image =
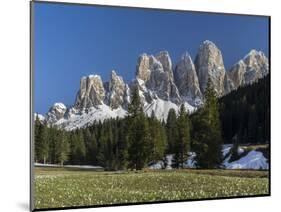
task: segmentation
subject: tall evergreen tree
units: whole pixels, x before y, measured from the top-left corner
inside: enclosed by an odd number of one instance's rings
[[[35,150],[34,157],[34,161],[37,162],[38,162],[39,158],[39,153],[40,137],[40,130],[41,124],[38,116],[37,114],[35,118],[34,129],[34,152]]]
[[[97,162],[96,158],[97,156],[97,143],[95,135],[91,133],[89,128],[86,128],[84,131],[84,138],[86,153],[85,159],[87,164],[90,164],[95,165]]]
[[[65,161],[67,161],[69,156],[70,150],[68,139],[66,133],[63,131],[58,131],[57,134],[58,138],[58,142],[56,144],[56,155],[57,161],[61,164],[59,165],[63,166]]]
[[[190,129],[188,115],[185,108],[183,104],[182,104],[180,108],[178,117],[177,122],[178,136],[176,140],[175,151],[175,158],[176,166],[182,168],[183,168],[184,163],[187,159],[188,157],[188,153],[190,150]]]
[[[197,165],[202,168],[216,168],[220,166],[222,162],[222,139],[220,122],[219,115],[217,98],[214,90],[209,79],[207,85],[204,95],[205,102],[204,106],[198,113],[198,115],[195,120],[195,126],[198,128],[195,131],[195,135],[194,140],[196,148],[197,158],[196,156],[197,161]]]
[[[79,165],[84,163],[86,154],[86,150],[83,133],[81,130],[76,130],[76,131],[72,133],[71,140],[71,156],[70,160],[72,164]]]
[[[128,118],[128,131],[129,129],[128,138],[129,142],[128,155],[128,161],[129,159],[128,168],[139,170],[143,168],[147,162],[149,154],[149,146],[150,140],[147,117],[144,114],[140,100],[138,88],[135,88],[132,93],[131,102],[128,108],[129,117]]]
[[[162,123],[155,118],[154,111],[151,116],[151,118],[149,118],[150,145],[149,150],[149,161],[154,161],[155,163],[158,159],[159,160],[163,159],[166,148],[166,135]]]
[[[37,121],[37,124],[39,124],[35,129],[37,134],[35,138],[36,139],[35,141],[36,159],[37,160],[45,164],[48,158],[49,152],[49,146],[48,131],[48,127],[44,124],[38,123]]]
[[[118,131],[117,146],[118,152],[117,156],[118,160],[118,169],[120,170],[125,169],[128,163],[127,158],[128,160],[128,144],[127,127],[127,120],[126,118],[122,120],[118,120]]]
[[[178,137],[177,119],[176,111],[172,108],[171,110],[170,108],[168,115],[166,124],[166,128],[167,142],[168,143],[167,148],[167,153],[170,154],[175,153],[175,147],[176,141]]]
[[[255,106],[254,105],[250,107],[248,122],[248,142],[251,143],[256,143],[257,141],[258,128],[257,115]]]

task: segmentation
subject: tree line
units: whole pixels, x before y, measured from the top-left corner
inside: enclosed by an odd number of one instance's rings
[[[266,97],[268,90],[262,90],[267,83],[266,79],[255,84],[241,88],[218,100],[209,80],[204,96],[205,104],[193,114],[188,114],[184,105],[182,105],[177,113],[174,109],[170,109],[166,122],[157,120],[153,112],[149,118],[144,112],[137,88],[132,91],[131,102],[128,108],[128,115],[124,118],[108,119],[103,121],[95,122],[89,126],[71,131],[66,131],[43,123],[36,117],[35,124],[35,162],[56,164],[93,165],[98,165],[103,167],[107,170],[142,169],[149,163],[164,159],[165,155],[170,154],[174,155],[173,167],[178,168],[183,168],[188,156],[188,152],[192,151],[196,153],[197,168],[220,168],[223,158],[221,150],[223,142],[233,142],[233,137],[237,134],[248,141],[256,141],[255,138],[250,138],[253,134],[251,127],[256,125],[266,127],[267,122],[259,117],[260,113],[265,114],[269,112],[263,108],[264,101],[260,102],[262,97]],[[261,141],[266,139],[266,128],[260,134]],[[243,111],[244,116],[238,113],[242,107],[248,108]],[[260,91],[259,95],[254,94],[255,89]],[[257,120],[252,121],[254,115]],[[247,110],[253,111],[247,114]],[[244,100],[246,104],[241,104]],[[245,129],[247,137],[245,138]],[[263,85],[258,85],[262,82]]]
[[[230,143],[253,144],[268,143],[270,140],[270,75],[268,74],[267,76],[250,85],[240,87],[236,90],[223,97],[219,100],[220,108],[219,107],[220,115],[220,119],[222,127],[222,133],[223,139],[225,143]]]

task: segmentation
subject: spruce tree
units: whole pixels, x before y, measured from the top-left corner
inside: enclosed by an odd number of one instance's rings
[[[159,160],[163,159],[166,148],[166,137],[164,129],[160,121],[158,121],[155,117],[154,112],[153,112],[150,119],[149,120],[149,126],[150,138],[149,157],[149,161],[151,161],[155,162],[158,160]]]
[[[49,150],[49,146],[48,131],[48,127],[44,124],[40,124],[37,130],[38,130],[38,134],[36,137],[37,141],[36,142],[36,148],[37,152],[36,155],[37,160],[45,164],[48,158]]]
[[[167,141],[168,145],[167,146],[167,152],[168,154],[172,154],[175,153],[175,144],[178,136],[177,121],[177,117],[176,112],[173,108],[171,109],[170,109],[168,114],[166,126]]]
[[[40,136],[40,129],[41,125],[40,121],[38,117],[38,116],[37,114],[35,118],[34,129],[34,152],[35,150],[34,158],[34,162],[38,162],[39,158],[40,158],[39,154],[39,150]]]
[[[84,163],[86,154],[86,150],[83,133],[81,130],[76,130],[71,137],[71,157],[71,163],[76,165],[79,164],[79,165]]]
[[[150,139],[148,125],[148,121],[143,111],[140,99],[139,94],[138,88],[136,88],[132,91],[131,102],[128,108],[128,136],[129,145],[128,152],[128,168],[139,170],[143,168],[147,162],[149,154],[149,147]]]
[[[64,131],[58,131],[57,134],[58,138],[58,142],[56,144],[56,153],[57,161],[61,164],[59,165],[63,166],[65,161],[67,161],[69,156],[70,150],[69,144],[68,140],[67,135]]]
[[[128,160],[128,144],[127,127],[127,118],[118,121],[118,133],[117,144],[118,152],[117,156],[118,160],[118,169],[120,170],[125,169],[128,163],[127,158]]]
[[[203,108],[199,110],[195,122],[196,129],[194,129],[195,133],[194,140],[197,156],[197,165],[201,168],[217,168],[221,165],[222,161],[222,142],[221,129],[219,115],[217,97],[209,79],[207,85],[204,95],[205,104]]]
[[[182,168],[183,168],[184,163],[187,159],[188,157],[188,153],[190,150],[190,129],[188,115],[185,108],[183,104],[182,104],[180,108],[178,117],[177,122],[178,136],[176,140],[175,151],[175,158],[176,166]]]

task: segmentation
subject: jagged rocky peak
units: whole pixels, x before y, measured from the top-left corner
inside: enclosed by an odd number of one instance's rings
[[[207,84],[208,79],[210,79],[213,87],[216,92],[218,96],[220,96],[224,94],[225,69],[223,61],[222,53],[221,52],[218,48],[213,42],[206,40],[200,45],[198,54],[197,54],[195,62],[195,65],[200,86],[201,93],[202,92],[204,92]]]
[[[49,110],[47,114],[46,115],[46,119],[48,123],[54,123],[59,120],[63,118],[67,110],[67,107],[62,103],[55,103]]]
[[[244,75],[246,71],[246,65],[243,60],[239,60],[239,62],[238,62],[231,68],[229,72],[227,72],[227,75],[231,80],[233,84],[233,89],[235,89],[239,87],[240,85],[244,85],[245,84],[245,80]]]
[[[224,95],[228,94],[230,92],[235,89],[235,86],[232,80],[229,75],[229,72],[227,72],[225,73],[224,84]]]
[[[150,59],[152,57],[147,55],[147,54],[143,54],[139,56],[137,65],[136,76],[137,78],[143,80],[145,83],[150,77]]]
[[[122,77],[117,75],[115,71],[116,70],[112,70],[110,79],[108,87],[107,100],[109,106],[113,109],[115,109],[122,105],[125,101],[126,89],[126,85],[124,82]]]
[[[251,50],[248,55],[244,58],[244,63],[245,63],[247,68],[246,72],[245,81],[246,83],[250,83],[254,82],[258,79],[263,77],[268,74],[269,70],[269,67],[268,60],[264,53],[260,51],[255,50]]]
[[[170,79],[173,79],[174,78],[173,73],[172,66],[172,62],[169,54],[168,51],[160,51],[156,56],[155,58],[162,64],[163,70],[163,71],[168,73]]]
[[[233,83],[234,87],[234,89],[236,89],[240,86],[250,84],[256,81],[261,78],[262,78],[269,73],[269,67],[268,60],[264,53],[260,51],[255,50],[251,50],[245,57],[233,66],[227,74]]]
[[[145,95],[148,102],[151,102],[151,99],[159,97],[164,100],[171,101],[177,104],[181,103],[181,99],[177,88],[174,82],[173,72],[172,67],[172,63],[169,55],[167,51],[162,51],[155,56],[151,55],[143,54],[139,57],[137,68],[136,77],[139,84],[139,89],[145,92],[147,88],[151,91],[149,94]]]
[[[181,59],[177,64],[175,68],[175,74],[174,72],[175,82],[176,84],[180,94],[186,101],[192,105],[196,105],[201,104],[202,97],[202,93],[201,93],[198,79],[194,64],[188,52],[186,52],[182,55]]]
[[[105,97],[105,91],[101,77],[98,75],[90,75],[86,77],[82,77],[80,81],[80,88],[77,94],[75,104],[75,108],[82,110],[86,108],[95,107],[102,104]]]

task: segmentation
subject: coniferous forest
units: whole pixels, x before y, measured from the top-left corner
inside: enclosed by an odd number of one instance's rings
[[[174,168],[182,168],[190,151],[196,152],[197,166],[201,168],[219,168],[223,159],[221,149],[223,143],[257,144],[269,142],[270,134],[270,95],[269,74],[266,77],[251,85],[240,87],[236,90],[221,98],[217,99],[214,91],[209,81],[204,96],[205,104],[193,114],[188,114],[182,104],[178,113],[174,109],[170,110],[166,122],[157,120],[153,113],[149,118],[144,114],[137,88],[132,92],[130,104],[128,110],[128,115],[122,119],[109,119],[102,122],[95,122],[85,128],[67,131],[52,126],[48,126],[37,118],[35,120],[35,162],[39,163],[83,165],[95,165],[102,166],[107,170],[142,169],[146,167],[148,163],[162,160],[166,154],[174,154]]]
[[[259,80],[251,85],[240,87],[238,89],[219,99],[220,109],[220,117],[222,129],[222,134],[224,143],[231,143],[238,142],[242,144],[255,144],[268,143],[270,140],[270,75],[268,74],[267,76]]]

